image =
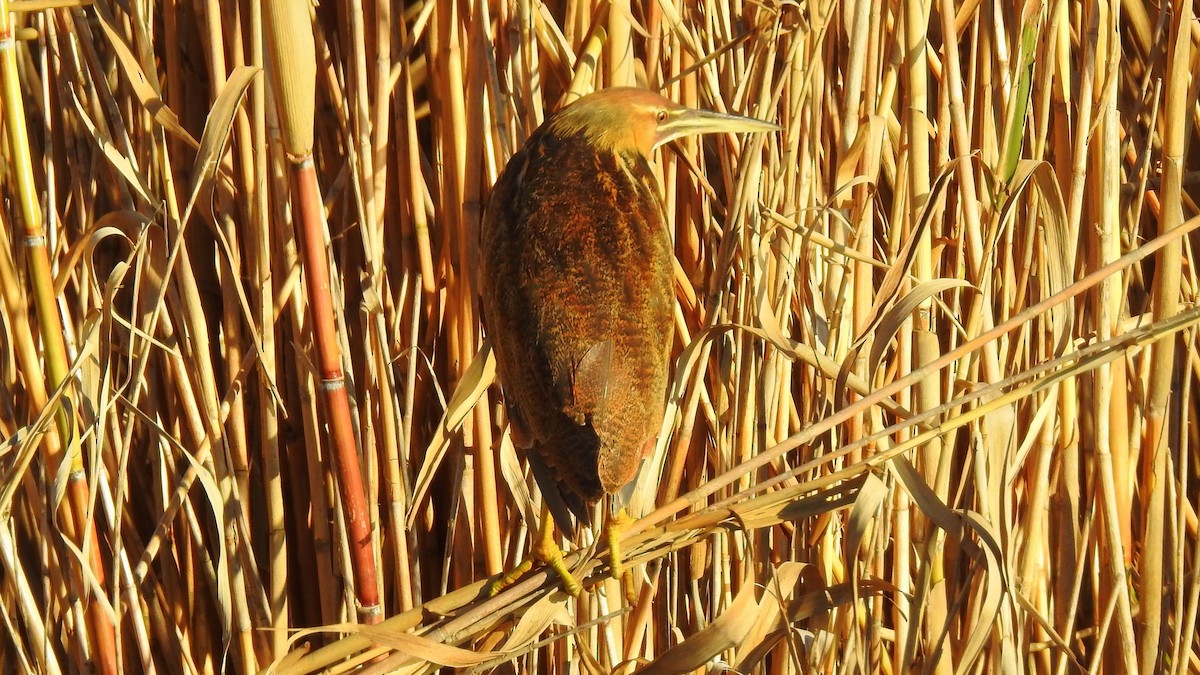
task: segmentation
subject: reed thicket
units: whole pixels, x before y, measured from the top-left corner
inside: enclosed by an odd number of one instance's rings
[[[0,670],[48,672],[427,672],[441,667],[516,672],[1016,673],[1200,673],[1200,589],[1197,256],[1199,29],[1191,1],[662,0],[241,2],[0,2],[3,133],[0,156]],[[508,159],[548,113],[597,88],[633,84],[655,89],[682,103],[777,121],[779,134],[682,140],[660,151],[657,165],[678,261],[674,376],[657,449],[643,470],[623,547],[638,579],[638,602],[628,607],[588,536],[568,547],[570,564],[594,585],[581,599],[568,598],[540,571],[489,600],[482,586],[528,553],[540,496],[509,436],[477,298],[478,230],[490,187]]]

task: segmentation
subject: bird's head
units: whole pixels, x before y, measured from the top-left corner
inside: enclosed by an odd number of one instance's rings
[[[638,88],[611,88],[585,96],[553,116],[548,122],[550,132],[563,137],[582,134],[596,149],[623,152],[635,151],[648,159],[654,149],[674,139],[695,134],[724,132],[731,133],[772,131],[781,128],[776,124],[747,117],[685,107],[655,93]]]

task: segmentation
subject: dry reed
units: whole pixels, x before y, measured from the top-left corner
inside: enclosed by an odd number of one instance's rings
[[[342,2],[0,0],[0,156],[0,608],[0,671],[205,672],[527,672],[1200,673],[1200,463],[1197,235],[1200,27],[1190,0],[879,1],[630,0]],[[480,589],[527,553],[539,495],[509,437],[477,299],[478,230],[489,189],[510,155],[550,112],[597,88],[633,84],[655,89],[686,105],[750,114],[783,125],[778,135],[684,139],[659,152],[658,169],[678,259],[675,364],[659,445],[642,472],[623,546],[638,578],[638,602],[628,607],[586,532],[567,560],[592,589],[570,599],[540,570],[490,599]]]

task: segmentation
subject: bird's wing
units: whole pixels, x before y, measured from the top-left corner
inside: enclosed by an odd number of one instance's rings
[[[586,424],[592,417],[603,414],[605,405],[609,395],[613,373],[613,340],[605,339],[592,344],[569,372],[569,381],[560,393],[564,401],[569,403],[568,413],[580,424]]]

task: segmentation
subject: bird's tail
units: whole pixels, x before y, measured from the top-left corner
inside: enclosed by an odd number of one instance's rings
[[[553,469],[545,464],[535,450],[527,453],[528,461],[536,482],[550,510],[556,524],[572,540],[575,536],[575,525],[577,521],[587,528],[592,522],[590,505],[566,483],[558,478]]]

